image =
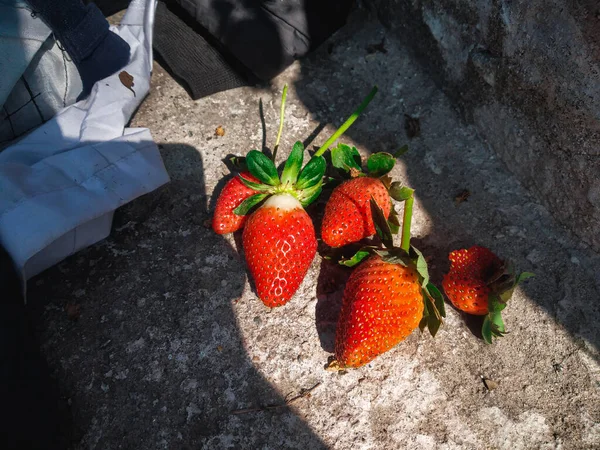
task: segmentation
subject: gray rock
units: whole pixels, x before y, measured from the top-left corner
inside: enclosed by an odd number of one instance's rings
[[[428,1],[367,0],[366,2],[378,16],[412,51],[453,101],[457,104],[466,120],[474,125],[480,134],[524,185],[531,189],[558,219],[596,250],[600,249],[600,60],[600,19],[597,1],[572,2],[567,0],[497,1],[476,0]]]

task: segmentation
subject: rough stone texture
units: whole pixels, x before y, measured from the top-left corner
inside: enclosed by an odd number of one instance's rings
[[[173,180],[169,185],[136,201],[119,211],[111,237],[31,281],[28,302],[38,320],[43,348],[69,407],[66,421],[71,424],[73,449],[394,449],[398,448],[431,449],[587,449],[600,447],[600,303],[600,256],[565,232],[535,197],[528,193],[471,126],[464,125],[450,103],[396,38],[378,23],[356,23],[339,33],[310,59],[294,65],[265,89],[241,88],[195,102],[157,65],[152,90],[132,124],[151,128]],[[486,245],[538,276],[517,290],[505,315],[510,334],[490,347],[472,332],[479,326],[448,306],[447,323],[434,340],[418,332],[367,367],[340,375],[323,370],[333,346],[333,333],[347,270],[316,259],[303,285],[288,305],[270,311],[258,301],[248,282],[237,236],[219,237],[204,226],[227,171],[222,158],[262,146],[263,137],[258,104],[263,99],[268,145],[275,140],[280,90],[286,81],[290,87],[281,157],[295,140],[318,134],[314,142],[321,143],[337,126],[376,82],[382,91],[344,139],[364,153],[395,149],[408,142],[411,150],[396,165],[392,176],[417,189],[414,242],[432,258],[433,280],[439,283],[448,250],[475,244]],[[320,382],[309,398],[301,398],[288,408],[234,415],[233,410],[283,402]],[[421,135],[409,141],[404,131],[404,113],[420,117]],[[70,303],[80,305],[80,319],[70,322],[63,306]],[[467,201],[456,205],[454,198],[463,188],[472,192]],[[366,51],[385,37],[387,53]],[[482,375],[499,383],[494,391],[484,389]],[[223,137],[214,136],[218,125],[226,129]],[[318,218],[322,204],[310,210]]]
[[[378,15],[418,56],[445,91],[460,107],[464,116],[525,185],[533,191],[559,220],[596,249],[600,249],[600,88],[600,8],[596,0],[496,0],[367,0]]]

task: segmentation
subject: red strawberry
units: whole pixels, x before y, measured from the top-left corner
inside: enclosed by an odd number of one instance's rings
[[[316,254],[317,243],[313,224],[310,218],[298,200],[290,194],[277,194],[270,197],[259,209],[252,213],[246,224],[243,234],[243,245],[248,266],[255,283],[258,296],[266,306],[272,307],[281,306],[288,302],[302,282]]]
[[[389,216],[391,208],[391,199],[385,186],[379,179],[370,177],[357,177],[343,183],[334,189],[326,205],[321,231],[323,241],[331,247],[340,247],[350,243],[356,242],[375,234],[375,229],[371,215],[369,200],[373,197],[384,213],[386,220]]]
[[[473,315],[486,315],[482,328],[482,336],[487,343],[491,343],[493,337],[499,337],[505,334],[505,327],[501,314],[511,296],[514,288],[522,281],[534,275],[526,272],[517,275],[511,265],[501,259],[488,249],[480,246],[475,246],[468,249],[462,249],[451,252],[449,258],[451,263],[450,270],[443,278],[443,288],[451,302],[460,310]]]
[[[259,182],[258,179],[246,171],[233,178],[226,184],[218,198],[212,222],[212,228],[218,234],[223,234],[232,233],[242,228],[247,219],[247,215],[236,215],[233,211],[245,200],[258,192],[248,187],[241,182],[239,178],[241,175],[247,180],[254,182]]]
[[[456,250],[450,253],[449,257],[451,264],[449,273],[444,276],[442,284],[445,292],[455,307],[462,311],[475,315],[486,315],[488,311],[488,296],[490,289],[487,283],[494,274],[503,267],[503,262],[493,253],[489,249],[479,246],[475,246],[468,249]]]
[[[380,256],[375,255],[370,257],[355,270],[348,280],[344,291],[342,308],[337,328],[336,336],[335,355],[340,368],[361,367],[379,355],[389,350],[403,340],[417,328],[423,316],[423,298],[422,287],[417,273],[410,267],[383,261]]]

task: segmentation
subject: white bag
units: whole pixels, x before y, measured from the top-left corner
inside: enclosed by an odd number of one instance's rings
[[[157,147],[147,129],[123,128],[148,92],[152,65],[152,29],[156,0],[133,0],[130,5],[119,27],[110,27],[131,46],[131,61],[123,70],[133,76],[135,95],[121,83],[117,73],[97,83],[87,99],[63,109],[52,119],[0,152],[0,241],[13,258],[24,279],[30,278],[79,250],[104,238],[110,233],[112,218],[115,209],[143,194],[150,192],[169,180]]]

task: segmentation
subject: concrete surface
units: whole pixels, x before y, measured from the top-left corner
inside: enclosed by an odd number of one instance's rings
[[[597,0],[427,0],[365,0],[391,30],[419,55],[419,60],[434,72],[438,83],[459,107],[468,122],[472,123],[507,165],[528,188],[535,192],[555,217],[600,252],[600,106],[600,6]]]
[[[408,51],[377,22],[349,25],[313,56],[296,64],[264,89],[241,88],[195,102],[157,65],[153,76],[153,90],[133,120],[133,125],[149,127],[161,150],[173,182],[123,208],[108,239],[55,267],[30,282],[30,304],[37,319],[44,352],[65,397],[65,422],[75,449],[591,449],[600,447],[600,256],[556,224],[547,210],[526,191],[474,129],[462,122],[450,102],[419,67]],[[355,144],[363,154],[410,145],[410,150],[398,163],[392,175],[416,189],[415,243],[432,258],[433,279],[439,284],[448,250],[481,243],[537,276],[517,291],[504,315],[510,334],[492,346],[486,346],[474,331],[478,326],[450,307],[446,323],[435,340],[418,332],[368,366],[342,375],[323,370],[332,349],[336,316],[347,271],[316,259],[295,298],[283,308],[268,310],[252,293],[235,236],[219,237],[206,227],[221,181],[228,172],[222,160],[228,153],[242,154],[263,144],[258,104],[262,98],[269,146],[276,135],[279,95],[285,81],[291,85],[280,157],[299,139],[302,141],[322,128],[321,124],[339,124],[375,83],[381,88],[366,114],[353,127],[344,141]],[[320,383],[310,394],[293,402],[293,405],[237,415],[236,410],[283,403]],[[404,114],[420,117],[421,136],[408,140],[404,130]],[[368,53],[367,48],[385,38],[386,52]],[[321,144],[335,127],[327,125],[314,141]],[[498,384],[494,390],[487,391],[480,377],[487,377]],[[454,198],[466,188],[471,196],[459,205]],[[218,125],[225,129],[225,136],[215,137]],[[311,209],[317,217],[322,204]]]

